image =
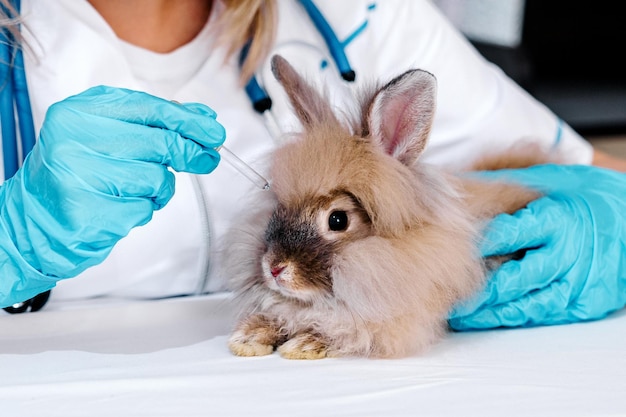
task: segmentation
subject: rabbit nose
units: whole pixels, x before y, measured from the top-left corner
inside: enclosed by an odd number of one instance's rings
[[[270,268],[270,272],[273,277],[276,278],[285,268],[285,266],[280,265],[278,266],[273,266]]]

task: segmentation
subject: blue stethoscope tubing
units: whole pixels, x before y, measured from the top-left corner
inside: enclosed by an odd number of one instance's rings
[[[35,133],[32,112],[25,75],[23,53],[10,32],[5,27],[0,34],[0,79],[2,83],[0,87],[0,130],[2,139],[4,166],[4,178],[7,179],[13,176],[20,166],[18,140],[21,146],[21,154],[24,158],[35,145]],[[343,79],[347,81],[355,81],[355,72],[351,67],[344,50],[344,47],[323,15],[311,0],[298,0],[306,11],[315,26],[325,41],[332,57]],[[244,88],[255,110],[260,113],[270,110],[272,104],[271,99],[261,86],[260,86],[254,74]],[[244,61],[247,55],[249,44],[242,49],[240,56],[240,64]],[[21,0],[13,0],[13,7],[19,13]],[[16,120],[19,131],[18,136],[16,126]]]
[[[0,33],[0,130],[2,137],[4,168],[4,178],[7,179],[13,176],[20,166],[18,145],[21,146],[21,155],[26,156],[35,145],[35,132],[24,66],[23,52],[8,29],[4,28]],[[20,9],[20,0],[14,0],[13,6],[18,13]],[[19,136],[17,132],[19,128]]]
[[[350,82],[354,81],[356,77],[355,71],[351,67],[343,45],[339,40],[329,23],[311,0],[298,0],[309,16],[316,28],[323,38],[334,61],[343,79]],[[245,86],[245,90],[255,110],[262,114],[272,108],[272,102],[270,97],[260,85],[254,74]],[[241,50],[239,62],[242,64],[247,55],[249,47],[249,43]]]

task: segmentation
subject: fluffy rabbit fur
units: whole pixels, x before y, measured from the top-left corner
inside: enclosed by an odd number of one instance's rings
[[[454,304],[478,290],[484,282],[486,268],[477,250],[477,241],[485,220],[500,212],[513,212],[538,197],[537,193],[514,185],[463,179],[418,161],[427,142],[435,109],[436,81],[432,74],[419,70],[411,70],[363,96],[361,102],[362,115],[351,127],[341,123],[323,96],[311,86],[279,55],[271,60],[274,74],[286,91],[304,128],[297,138],[276,151],[273,156],[271,172],[272,190],[255,203],[258,207],[241,231],[233,235],[228,251],[228,272],[236,299],[241,303],[241,313],[229,340],[229,349],[238,356],[268,355],[276,349],[284,358],[311,359],[337,356],[400,357],[421,352],[444,335],[447,328],[446,318]]]

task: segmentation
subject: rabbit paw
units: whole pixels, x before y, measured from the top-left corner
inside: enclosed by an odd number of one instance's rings
[[[234,355],[241,356],[259,356],[268,355],[272,353],[279,337],[275,326],[269,321],[263,317],[259,316],[251,316],[240,323],[230,337],[228,343],[229,348]]]
[[[274,349],[273,345],[264,344],[251,340],[239,340],[231,338],[229,341],[228,347],[232,353],[238,356],[262,356],[272,354]]]
[[[308,333],[301,333],[288,340],[277,349],[282,357],[288,359],[320,359],[331,356],[328,351],[328,345],[320,336]]]

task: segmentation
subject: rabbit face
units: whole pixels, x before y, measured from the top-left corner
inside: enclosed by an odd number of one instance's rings
[[[365,211],[354,197],[347,192],[337,191],[330,195],[309,199],[306,207],[299,204],[286,205],[279,204],[270,219],[265,234],[267,249],[262,258],[263,279],[268,288],[285,296],[309,302],[319,297],[331,297],[333,292],[332,271],[335,256],[350,242],[371,235],[371,222]]]

